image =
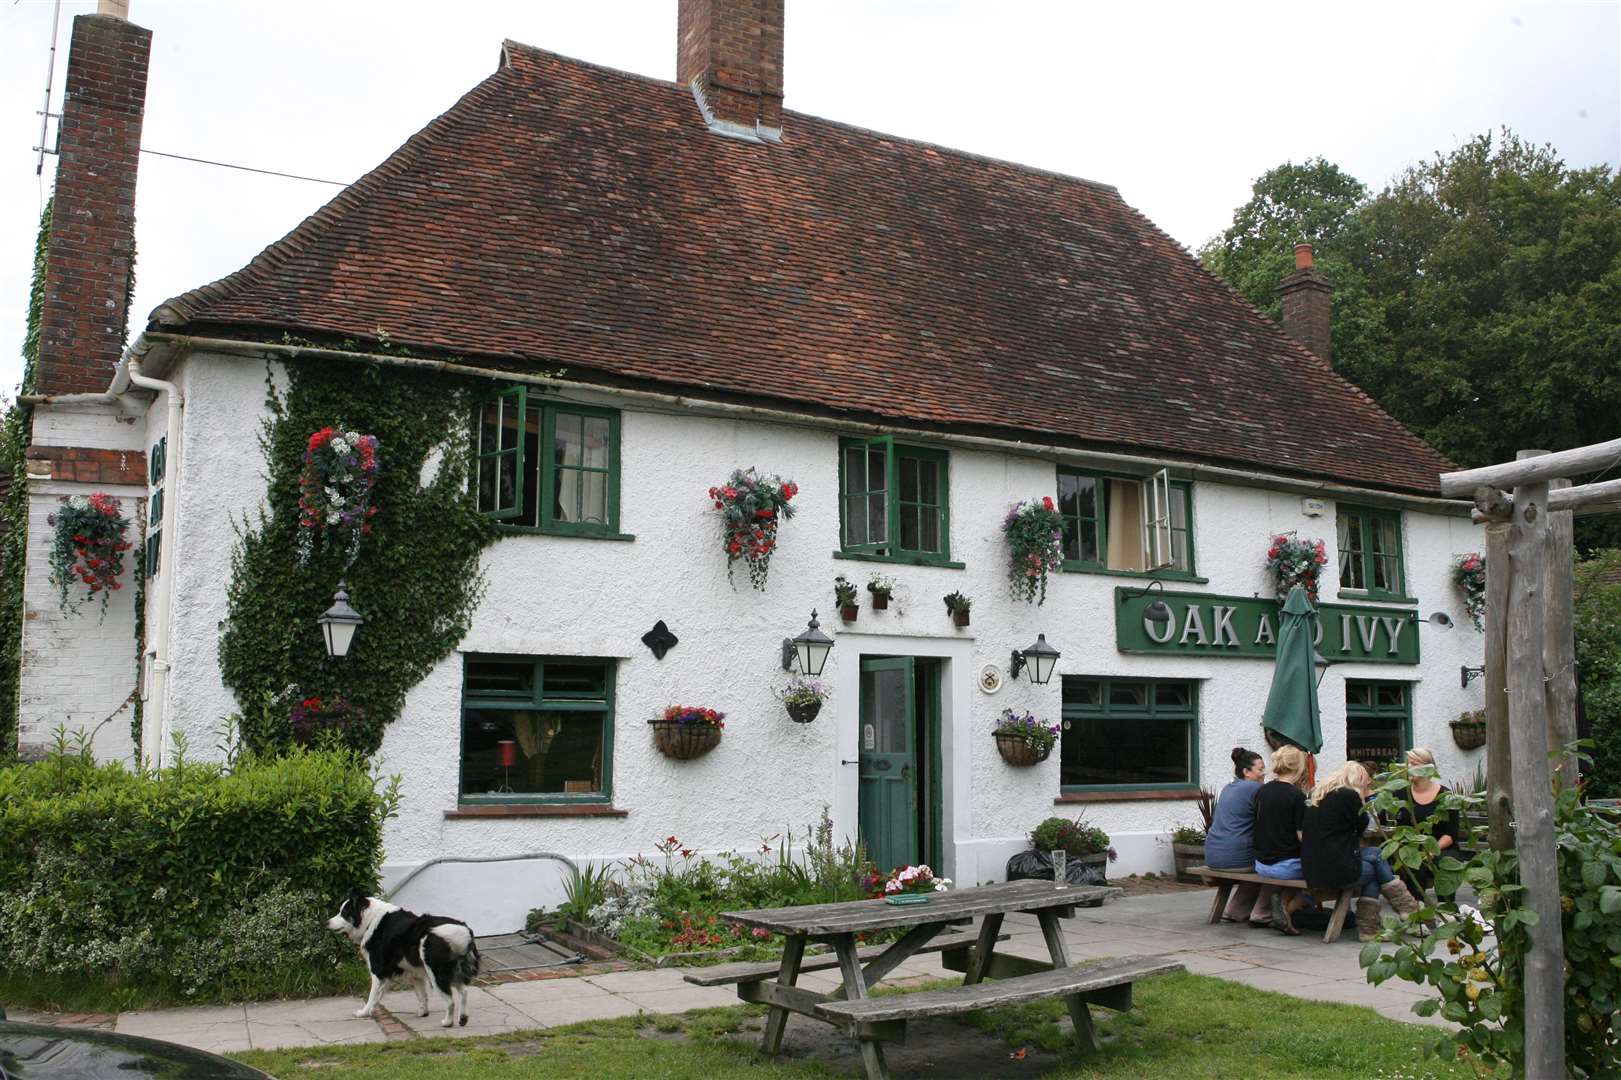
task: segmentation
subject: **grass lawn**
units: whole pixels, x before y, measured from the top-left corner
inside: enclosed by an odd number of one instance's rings
[[[76,975],[14,974],[0,969],[0,1003],[15,1008],[35,1009],[49,1012],[94,1013],[253,1001],[307,998],[349,993],[369,980],[366,969],[350,950],[345,960],[337,965],[306,968],[283,967],[245,971],[228,978],[215,992],[189,996],[178,983],[122,982],[115,975],[100,981]]]
[[[1434,1042],[1440,1030],[1387,1020],[1367,1008],[1304,1001],[1210,978],[1182,974],[1149,980],[1136,988],[1137,1009],[1123,1015],[1093,1010],[1107,1043],[1098,1056],[1075,1055],[1057,1024],[1064,1011],[1060,1001],[1001,1009],[917,1028],[911,1044],[888,1052],[897,1076],[1040,1076],[1048,1078],[1136,1077],[1349,1078],[1472,1078],[1478,1074],[1463,1063],[1423,1057],[1422,1047]],[[789,1054],[772,1062],[756,1053],[762,1008],[741,1006],[670,1016],[645,1016],[479,1039],[426,1039],[340,1048],[245,1052],[233,1055],[284,1080],[511,1080],[518,1078],[587,1076],[595,1080],[812,1078],[853,1075],[849,1044],[825,1025],[795,1017],[789,1021]],[[1028,1052],[1021,1061],[1008,1056],[1021,1048]]]

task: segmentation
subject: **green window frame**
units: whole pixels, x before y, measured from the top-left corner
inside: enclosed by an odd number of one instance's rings
[[[1371,598],[1406,600],[1403,548],[1403,524],[1401,511],[1343,504],[1338,504],[1336,519],[1340,591],[1356,593]]]
[[[896,443],[890,435],[871,438],[840,438],[839,459],[840,552],[841,557],[960,567],[950,559],[949,453],[944,450]]]
[[[597,657],[465,654],[459,752],[458,800],[461,805],[564,804],[609,804],[612,796],[616,661]],[[547,756],[568,723],[600,719],[595,755],[589,760],[591,790],[568,790],[582,779],[565,780],[561,791],[511,791],[514,769],[522,786],[525,772],[546,774]],[[515,729],[522,722],[525,731],[511,733],[517,765],[509,768],[498,765],[503,723]],[[572,738],[575,762],[587,742]]]
[[[1346,759],[1384,764],[1393,761],[1413,747],[1412,683],[1403,681],[1348,680],[1346,684]],[[1399,745],[1392,746],[1389,740],[1392,730]]]
[[[1129,476],[1069,468],[1057,469],[1058,510],[1064,519],[1062,570],[1073,572],[1112,574],[1204,582],[1196,573],[1193,482],[1171,479],[1163,470],[1150,476]],[[1111,568],[1108,548],[1110,485],[1131,484],[1139,490],[1143,570]],[[1168,563],[1155,569],[1155,562],[1165,561],[1159,554],[1168,548]]]
[[[1197,790],[1199,786],[1199,683],[1195,680],[1126,678],[1083,675],[1064,675],[1060,741],[1060,786],[1063,793],[1097,791]],[[1177,743],[1177,733],[1168,731],[1171,724],[1181,726],[1185,759],[1181,772],[1159,778],[1113,782],[1094,779],[1101,771],[1085,762],[1080,732],[1085,726],[1120,725],[1106,736],[1111,749],[1110,764],[1115,764],[1129,756],[1135,744]]]
[[[532,400],[524,385],[505,389],[480,406],[476,430],[474,489],[480,510],[513,531],[625,539],[619,532],[620,468],[620,414],[617,410],[565,402]]]

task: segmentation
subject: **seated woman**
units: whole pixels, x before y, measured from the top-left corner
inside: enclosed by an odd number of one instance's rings
[[[1302,877],[1301,841],[1306,799],[1304,789],[1308,768],[1308,755],[1298,747],[1287,744],[1272,753],[1271,766],[1275,779],[1261,787],[1256,796],[1253,842],[1256,874],[1275,879],[1297,879]],[[1299,888],[1280,888],[1281,904],[1273,908],[1272,926],[1287,935],[1294,936],[1300,932],[1293,924],[1292,915],[1304,903]]]
[[[1346,762],[1313,788],[1305,811],[1301,845],[1304,876],[1310,888],[1357,889],[1356,918],[1359,940],[1366,942],[1376,939],[1380,926],[1379,894],[1383,893],[1398,913],[1408,915],[1420,907],[1403,883],[1397,878],[1377,847],[1362,847],[1361,841],[1370,819],[1363,808],[1372,781],[1365,767],[1356,762]]]
[[[1410,774],[1410,799],[1405,808],[1396,815],[1398,824],[1417,825],[1434,818],[1431,834],[1437,839],[1440,854],[1458,857],[1457,846],[1460,834],[1460,821],[1457,811],[1440,811],[1439,796],[1449,790],[1431,777]],[[1400,875],[1412,895],[1422,901],[1426,890],[1434,884],[1434,870],[1427,865],[1414,870],[1401,870]],[[1435,756],[1429,748],[1419,747],[1407,751],[1406,762],[1409,770],[1435,766]]]
[[[1265,762],[1260,754],[1239,746],[1231,751],[1235,775],[1234,781],[1225,786],[1218,797],[1205,842],[1206,863],[1213,869],[1240,869],[1252,873],[1255,859],[1253,842],[1256,797],[1261,788],[1265,773]],[[1243,883],[1234,887],[1222,916],[1223,921],[1236,922],[1246,918],[1250,925],[1258,928],[1270,925],[1270,903],[1277,887]]]

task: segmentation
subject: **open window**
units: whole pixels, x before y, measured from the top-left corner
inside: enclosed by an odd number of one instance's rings
[[[564,535],[616,535],[618,526],[620,417],[618,411],[570,403],[530,401],[523,386],[505,390],[481,406],[476,466],[476,491],[480,511],[508,525]]]
[[[1062,542],[1066,570],[1180,574],[1191,578],[1194,573],[1192,534],[1192,484],[1186,481],[1172,481],[1165,469],[1146,477],[1122,477],[1060,469],[1057,478],[1059,512],[1065,521]]]

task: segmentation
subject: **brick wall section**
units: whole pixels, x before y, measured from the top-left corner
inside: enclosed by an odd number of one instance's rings
[[[1310,266],[1287,275],[1279,285],[1282,307],[1282,326],[1287,333],[1324,361],[1331,361],[1331,336],[1330,331],[1332,286],[1323,274]]]
[[[111,16],[80,15],[74,21],[62,117],[37,371],[37,391],[49,394],[105,391],[123,346],[134,253],[134,204],[151,32]]]
[[[123,450],[33,445],[27,449],[27,473],[32,478],[95,484],[117,484],[145,486],[148,481],[145,453]]]
[[[680,0],[678,17],[678,51],[677,80],[685,86],[701,75],[705,98],[718,119],[752,128],[757,124],[774,130],[782,128],[784,0]]]

